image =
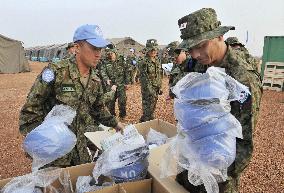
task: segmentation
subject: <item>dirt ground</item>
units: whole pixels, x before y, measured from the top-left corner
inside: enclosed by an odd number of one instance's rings
[[[257,127],[254,132],[254,153],[252,161],[241,177],[240,192],[245,193],[262,193],[266,192],[277,193],[284,192],[284,131],[284,92],[265,91],[262,99],[260,116]],[[31,161],[25,157],[24,153],[21,147],[23,138],[18,131],[18,123],[19,111],[24,103],[29,90],[38,74],[46,64],[45,63],[31,62],[32,72],[16,74],[0,74],[0,105],[1,109],[0,114],[0,179],[21,175],[30,172],[31,165]],[[141,106],[140,85],[131,85],[127,93],[128,98],[126,123],[137,123],[141,115]],[[175,124],[173,112],[173,102],[167,102],[165,99],[168,92],[167,83],[167,78],[163,79],[163,88],[164,94],[159,97],[156,112],[156,117]]]

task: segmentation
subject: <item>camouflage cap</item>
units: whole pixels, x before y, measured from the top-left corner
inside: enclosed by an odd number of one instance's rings
[[[178,41],[173,41],[175,42],[172,42],[166,46],[166,49],[169,55],[172,56],[173,56],[175,49],[178,47],[179,43]]]
[[[116,46],[112,43],[108,45],[107,46],[105,49],[106,53],[108,53],[112,52],[117,53],[117,51]]]
[[[203,8],[201,9],[181,18],[181,19],[178,20],[178,24],[181,32],[181,36],[180,36],[183,40],[181,44],[178,46],[181,48],[190,48],[196,45],[205,40],[209,40],[217,37],[221,35],[223,35],[230,30],[236,29],[232,26],[221,26],[221,22],[217,20],[217,15],[214,9],[210,8]]]
[[[225,42],[229,45],[239,45],[243,47],[244,47],[244,44],[240,43],[237,37],[230,37],[226,39]]]
[[[158,44],[156,39],[148,39],[146,43],[146,51],[150,51],[155,49],[156,51],[158,48]]]
[[[68,43],[68,44],[66,48],[67,50],[73,47],[74,47],[74,43],[72,42]]]

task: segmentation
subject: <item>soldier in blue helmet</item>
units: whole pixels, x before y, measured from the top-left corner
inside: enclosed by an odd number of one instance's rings
[[[21,133],[25,135],[41,124],[47,114],[55,105],[64,104],[69,106],[76,110],[76,116],[73,121],[70,128],[77,138],[77,144],[70,153],[52,162],[49,166],[66,167],[86,163],[91,161],[87,148],[87,139],[84,135],[85,132],[90,132],[97,131],[99,124],[101,124],[121,130],[123,127],[122,123],[118,122],[114,116],[110,114],[104,103],[104,94],[102,88],[101,81],[97,76],[95,68],[101,57],[101,50],[110,43],[103,38],[102,31],[98,25],[83,25],[76,29],[73,37],[75,52],[75,56],[61,61],[56,64],[49,64],[40,74],[35,81],[28,95],[26,102],[22,108],[20,113],[19,128]]]

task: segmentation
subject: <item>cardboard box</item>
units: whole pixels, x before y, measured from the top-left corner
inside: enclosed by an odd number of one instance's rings
[[[151,193],[152,179],[146,179],[140,181],[123,183],[121,184],[117,184],[113,186],[104,188],[104,189],[97,191],[91,193],[136,193],[138,189],[140,193]],[[85,176],[92,175],[92,172],[95,165],[95,163],[87,163],[89,164],[84,164],[76,166],[66,168],[62,169],[69,172],[71,181],[73,188],[74,192],[76,189],[76,182],[78,177],[81,176]],[[13,178],[8,178],[10,179],[5,179],[0,181],[0,191],[9,181]],[[60,183],[57,179],[52,185],[56,188],[60,187]]]
[[[93,192],[91,193],[152,193],[151,187],[152,185],[152,179],[147,179],[143,180],[134,182],[129,182],[115,185],[111,187],[104,188],[104,189]]]
[[[146,121],[148,122],[139,123],[134,125],[137,129],[140,134],[146,139],[146,137],[151,128],[168,136],[169,138],[175,136],[177,133],[177,129],[174,125],[167,122],[163,121],[159,119],[154,119],[156,120]],[[96,132],[86,132],[85,135],[88,139],[100,149],[101,149],[101,146],[100,142],[104,139],[105,139],[111,136],[114,133],[107,131],[98,131]]]
[[[160,176],[161,172],[160,167],[160,162],[169,144],[166,144],[159,147],[150,150],[150,154],[148,159],[149,161],[149,165],[148,170],[149,174],[153,181],[152,184],[152,193],[184,193],[188,192],[179,184],[175,181],[175,176],[161,179]],[[140,134],[145,138],[151,128],[168,136],[169,137],[174,137],[177,133],[177,129],[175,125],[169,123],[159,119],[153,120],[137,124],[135,126]],[[86,136],[96,145],[100,146],[100,141],[106,137],[112,135],[106,131],[108,133],[100,133],[94,132],[86,133]]]
[[[169,145],[165,144],[161,146],[150,150],[150,154],[148,159],[149,163],[148,172],[153,181],[152,184],[152,192],[157,193],[188,193],[188,191],[175,181],[175,176],[164,178],[160,178],[161,171],[160,168],[160,162],[162,159],[165,152]],[[173,137],[177,134],[177,130],[176,126],[167,122],[158,119],[150,121],[146,122],[137,124],[135,126],[138,130],[140,134],[141,134],[145,137],[151,128],[156,130],[167,135],[169,137]]]

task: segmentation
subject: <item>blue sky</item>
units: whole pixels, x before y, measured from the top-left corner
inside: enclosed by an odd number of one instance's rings
[[[233,25],[237,29],[228,33],[225,37],[232,36],[237,36],[241,42],[245,42],[247,30],[249,35],[248,42],[246,46],[253,55],[261,56],[262,54],[264,36],[279,35],[284,35],[284,0],[278,0],[263,1],[251,0],[201,0],[197,1],[189,0],[176,0],[174,1],[164,0],[60,0],[0,0],[1,9],[0,16],[0,34],[23,41],[25,47],[58,43],[63,43],[72,41],[73,34],[76,28],[83,24],[96,24],[100,25],[106,38],[113,38],[130,36],[144,45],[147,39],[154,38],[158,40],[159,44],[167,44],[172,41],[179,40],[180,33],[177,23],[178,19],[190,13],[203,7],[211,7],[215,9],[219,19],[223,25]]]

